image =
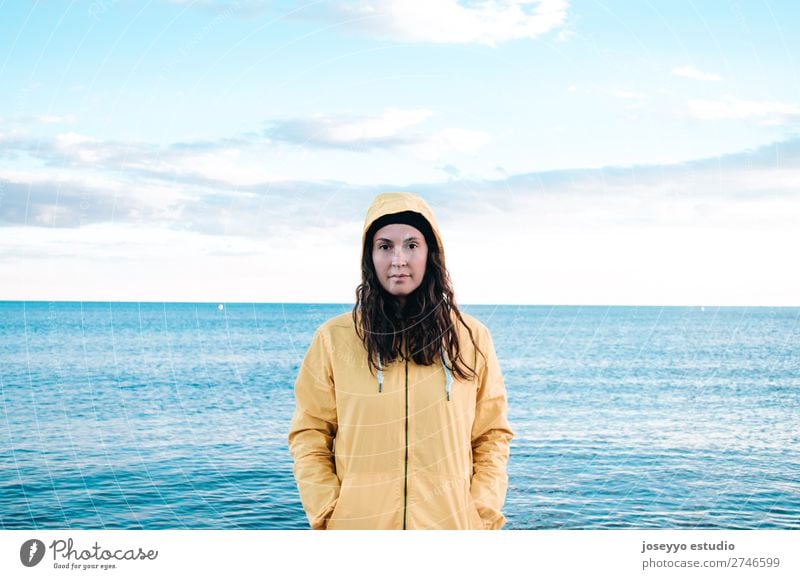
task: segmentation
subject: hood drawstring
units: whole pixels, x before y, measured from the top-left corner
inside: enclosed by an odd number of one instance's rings
[[[447,401],[450,401],[450,394],[452,379],[452,375],[450,370],[447,365],[447,356],[443,348],[441,354],[445,375],[445,387],[446,397]]]
[[[378,362],[377,372],[378,388],[378,392],[381,393],[382,391],[383,378],[382,363],[381,358],[379,353],[377,354]]]

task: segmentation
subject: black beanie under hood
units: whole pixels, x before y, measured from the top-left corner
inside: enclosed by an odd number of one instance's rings
[[[427,219],[419,213],[410,210],[384,215],[375,220],[370,226],[365,237],[365,252],[370,251],[374,240],[375,233],[384,226],[397,223],[409,225],[420,231],[423,235],[429,249],[434,248],[440,250],[431,226]]]

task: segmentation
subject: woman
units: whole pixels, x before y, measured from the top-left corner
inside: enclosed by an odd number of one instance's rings
[[[460,313],[455,303],[437,225],[429,206],[419,197],[404,193],[388,193],[377,196],[367,212],[362,243],[362,278],[353,312],[329,319],[317,330],[295,383],[296,406],[288,442],[295,461],[294,472],[303,505],[312,529],[500,529],[506,520],[501,511],[507,487],[506,465],[512,434],[508,424],[505,389],[491,337],[486,327],[470,316]]]

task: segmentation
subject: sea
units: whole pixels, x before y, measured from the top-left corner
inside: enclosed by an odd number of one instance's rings
[[[351,310],[349,304],[66,302],[0,302],[0,529],[308,529],[293,476],[287,436],[293,408],[293,383],[315,329],[328,318]],[[800,308],[759,307],[463,306],[490,329],[507,387],[510,422],[515,433],[508,466],[509,486],[504,511],[508,529],[800,529]]]

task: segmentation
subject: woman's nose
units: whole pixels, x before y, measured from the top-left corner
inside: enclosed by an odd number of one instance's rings
[[[407,257],[405,252],[402,248],[398,248],[393,252],[392,259],[392,265],[405,265],[407,262]]]

